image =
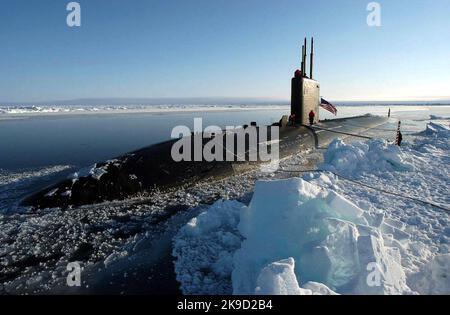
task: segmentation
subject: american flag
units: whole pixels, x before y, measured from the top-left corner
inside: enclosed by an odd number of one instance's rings
[[[337,108],[333,105],[327,101],[325,99],[321,98],[321,102],[320,106],[326,110],[330,112],[336,116],[337,114]]]

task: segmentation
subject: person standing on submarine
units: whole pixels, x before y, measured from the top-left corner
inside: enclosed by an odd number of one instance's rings
[[[310,125],[311,127],[314,123],[315,114],[313,110],[311,110],[309,114],[309,119]]]

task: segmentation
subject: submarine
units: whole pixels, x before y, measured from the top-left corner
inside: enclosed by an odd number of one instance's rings
[[[271,126],[259,126],[254,122],[232,130],[227,130],[220,133],[193,133],[180,139],[173,139],[146,147],[100,163],[83,172],[75,173],[72,177],[50,186],[27,197],[21,202],[21,206],[28,207],[35,210],[50,208],[68,208],[129,198],[145,192],[156,190],[162,191],[195,185],[200,182],[221,180],[230,176],[244,173],[259,167],[268,161],[261,158],[260,142],[268,143],[268,151],[273,150],[275,141],[281,160],[310,149],[324,147],[334,139],[349,137],[386,123],[387,117],[365,116],[320,121],[320,113],[321,99],[319,82],[313,78],[314,52],[314,39],[311,39],[310,66],[309,77],[306,72],[307,62],[307,38],[302,47],[301,69],[296,70],[291,81],[291,106],[290,115],[285,115]],[[196,143],[204,149],[212,139],[217,143],[214,154],[224,158],[211,161],[203,157],[196,159],[194,155]],[[178,161],[173,159],[173,148],[179,140],[184,140],[191,145],[187,154],[190,158]],[[251,135],[257,135],[257,146],[252,145]],[[312,111],[315,115],[310,123],[310,116]],[[249,159],[253,152],[257,159]],[[238,154],[244,148],[244,156]],[[233,143],[230,150],[230,138]],[[263,131],[267,134],[262,138]],[[276,135],[272,130],[277,130]]]

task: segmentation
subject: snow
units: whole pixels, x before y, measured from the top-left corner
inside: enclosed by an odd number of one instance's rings
[[[106,169],[106,167],[94,167],[90,172],[91,177],[97,180],[101,180],[99,179],[104,175],[108,173]]]
[[[210,207],[208,211],[201,214],[197,217],[192,219],[187,225],[182,228],[174,239],[173,250],[173,256],[177,258],[175,264],[175,268],[177,275],[177,280],[181,283],[181,287],[184,294],[209,294],[213,292],[217,294],[228,294],[231,290],[231,286],[227,278],[231,274],[232,268],[232,256],[235,250],[240,246],[241,238],[237,230],[237,226],[241,209],[246,206],[236,201],[219,201]]]
[[[229,276],[232,280],[233,293],[238,295],[261,294],[300,294],[304,295],[345,293],[350,294],[404,294],[412,292],[406,284],[406,278],[400,263],[400,251],[384,244],[381,230],[368,224],[364,211],[338,194],[307,182],[299,177],[286,180],[259,181],[256,185],[254,194],[249,206],[233,201],[218,201],[208,211],[193,219],[178,233],[174,240],[175,269],[184,294],[229,294]],[[379,280],[375,288],[367,285],[368,267],[372,263],[377,266],[376,271],[380,271]],[[316,283],[316,291],[301,287],[301,280],[304,285],[310,282]]]
[[[83,168],[72,174],[68,176],[68,178],[76,181],[80,178],[85,177],[90,177],[96,180],[100,180],[102,176],[108,173],[108,167],[111,165],[121,166],[118,160],[114,159],[115,160],[109,160],[105,162],[102,166],[95,164],[91,166]]]
[[[54,188],[56,189],[53,189],[46,194],[45,197],[51,197],[53,196],[58,192],[59,188]]]
[[[323,284],[315,282],[308,282],[302,287],[299,286],[295,272],[295,261],[292,257],[287,259],[272,263],[263,268],[257,279],[257,286],[255,290],[255,295],[339,295],[333,291]]]
[[[254,196],[248,208],[242,212],[239,230],[245,239],[234,257],[234,267],[232,278],[234,294],[243,295],[253,293],[256,285],[258,274],[267,262],[276,262],[282,257],[292,257],[297,263],[296,275],[300,280],[320,282],[339,293],[366,294],[398,294],[409,293],[404,274],[398,260],[400,256],[396,250],[384,245],[380,230],[376,227],[371,227],[364,216],[364,211],[340,195],[332,191],[323,189],[300,178],[278,181],[261,181],[256,184]],[[379,270],[383,270],[380,283],[373,289],[365,284],[367,266],[372,262],[378,265]],[[355,282],[362,285],[355,286]]]
[[[426,130],[415,135],[419,137],[417,138],[414,148],[419,151],[423,153],[427,153],[435,155],[439,155],[443,154],[448,156],[447,154],[450,149],[450,143],[448,140],[450,137],[450,127],[443,124],[436,123],[430,122],[432,123],[427,124]],[[443,151],[445,152],[438,152]]]
[[[351,144],[347,144],[342,140],[336,139],[329,145],[329,149],[324,153],[324,163],[319,167],[323,170],[326,170],[337,173],[342,175],[353,176],[366,172],[381,174],[385,172],[397,171],[410,171],[414,170],[414,160],[405,153],[403,153],[399,147],[390,144],[384,140],[376,139],[365,142],[359,142]]]
[[[47,115],[95,114],[134,113],[152,113],[183,112],[211,112],[235,110],[263,110],[268,108],[268,105],[248,105],[244,104],[240,105],[236,104],[230,105],[202,105],[204,104],[194,105],[173,104],[166,105],[162,104],[160,105],[108,105],[92,106],[70,105],[58,105],[52,106],[48,105],[36,106],[19,105],[9,106],[0,106],[0,116],[24,116]],[[274,104],[270,105],[270,109],[285,109],[286,105],[278,105]]]
[[[293,258],[289,258],[287,259],[272,263],[262,269],[257,279],[255,292],[254,293],[258,295],[312,295],[312,291],[303,289],[300,288],[294,271],[295,266],[295,262]]]
[[[0,169],[0,214],[5,213],[13,213],[19,211],[19,206],[20,198],[32,191],[36,191],[38,187],[43,187],[51,185],[53,180],[71,169],[73,166],[65,165],[56,165],[47,167],[17,171],[9,171]],[[56,194],[57,190],[53,190],[46,195]]]
[[[427,123],[426,130],[424,131],[416,134],[419,135],[428,136],[432,136],[436,138],[444,138],[450,136],[450,128],[444,125],[445,124],[434,123],[432,122],[428,124]]]
[[[302,178],[277,178],[256,181],[251,200],[248,205],[234,203],[231,212],[235,215],[240,212],[238,223],[227,221],[226,230],[231,232],[236,243],[228,245],[216,237],[210,237],[211,229],[203,234],[195,219],[178,233],[175,239],[177,277],[188,281],[180,281],[183,292],[189,294],[388,294],[449,294],[450,221],[447,213],[435,207],[374,191],[347,181],[325,171],[321,173],[308,173]],[[389,189],[401,194],[412,195],[444,206],[450,203],[448,191],[449,179],[448,158],[448,128],[443,124],[430,123],[425,132],[408,137],[401,149],[382,140],[356,141],[334,141],[324,153],[324,160],[321,167],[371,185],[376,188]],[[230,212],[229,201],[219,201],[213,207],[214,217],[223,212]],[[224,268],[219,283],[216,276],[210,276],[216,262],[223,267],[224,260],[228,268]],[[223,233],[222,225],[214,224],[214,235]],[[185,228],[196,230],[187,236]],[[354,164],[359,164],[360,170],[354,170]],[[208,217],[210,209],[201,215]],[[283,165],[294,165],[292,160]],[[432,149],[433,155],[427,154]]]
[[[333,291],[323,284],[315,282],[307,282],[303,287],[304,289],[309,290],[312,292],[312,295],[338,295],[337,293]]]
[[[435,294],[448,295],[450,291],[450,282],[448,277],[450,274],[450,254],[444,254],[442,255],[438,255],[423,268],[423,271],[414,276],[414,288],[419,292],[423,294]]]
[[[58,208],[13,215],[0,213],[0,265],[7,278],[0,285],[0,292],[4,294],[51,293],[57,288],[65,285],[66,267],[74,254],[74,249],[86,243],[91,250],[81,260],[85,268],[83,279],[96,294],[105,289],[129,293],[135,282],[150,278],[145,284],[151,286],[153,277],[158,277],[160,270],[148,265],[160,259],[165,246],[170,254],[172,241],[177,276],[183,292],[190,294],[232,294],[233,257],[245,239],[238,228],[241,211],[247,211],[254,194],[255,181],[285,180],[294,175],[280,172],[268,174],[257,170],[212,183],[204,183],[167,192],[154,191],[135,198],[63,210]],[[322,197],[320,203],[332,208],[334,212],[346,217],[330,217],[323,220],[326,238],[299,259],[287,254],[264,262],[256,273],[256,283],[262,270],[270,265],[290,258],[294,259],[294,271],[299,287],[314,294],[343,294],[366,291],[375,288],[358,287],[368,277],[374,283],[377,279],[372,273],[374,266],[361,266],[357,273],[347,268],[355,263],[352,259],[338,260],[339,252],[349,253],[344,257],[368,257],[389,270],[379,278],[386,286],[377,289],[378,294],[393,293],[405,289],[400,264],[406,279],[406,285],[414,292],[422,294],[450,293],[448,286],[450,243],[450,220],[447,212],[432,206],[385,194],[341,179],[326,172],[302,174],[302,179],[318,187],[311,190],[309,198],[313,198],[316,190],[323,190],[339,207]],[[446,134],[448,123],[442,124],[432,121],[439,126],[429,125],[436,130],[421,134],[405,134],[405,143],[397,153],[413,160],[414,171],[387,167],[383,173],[372,167],[358,174],[349,173],[348,177],[392,192],[410,195],[448,207],[450,203],[449,184],[449,138]],[[27,192],[25,183],[40,178],[35,171],[15,173],[0,171],[0,195],[0,204],[11,197],[10,188],[18,189],[21,196]],[[312,162],[322,158],[322,150],[317,150],[280,161],[281,167],[287,169],[312,169]],[[185,233],[187,222],[201,213],[209,213],[214,208],[221,224],[212,229],[199,228],[217,220],[198,220],[191,228],[199,233]],[[302,267],[310,268],[318,264],[318,269],[331,271],[309,279],[297,271]],[[424,123],[404,120],[401,125],[415,132],[425,129]],[[368,135],[392,139],[394,132],[385,133],[373,129]],[[364,253],[353,246],[356,236],[370,246],[364,246]],[[124,275],[124,269],[128,273],[127,280],[109,285],[112,278]],[[166,277],[170,278],[171,257],[164,261]],[[172,215],[167,208],[181,205],[183,209]],[[347,278],[357,274],[354,282],[341,286]],[[104,284],[95,292],[95,284],[100,278]],[[345,144],[359,146],[358,142],[346,139]],[[340,239],[345,240],[341,246],[331,246]],[[358,213],[363,215],[357,222],[351,221]],[[396,129],[396,122],[392,121],[387,129]],[[32,266],[23,266],[23,262],[33,262]],[[309,232],[314,235],[318,230],[313,228]],[[232,220],[228,219],[228,213],[233,213]],[[410,114],[409,118],[416,119],[417,115]],[[352,107],[348,114],[355,114]]]
[[[398,248],[385,246],[382,237],[373,235],[367,235],[365,236],[360,236],[357,241],[358,258],[360,266],[366,266],[366,272],[362,270],[358,280],[358,284],[354,292],[357,294],[384,295],[395,295],[412,293],[406,283],[406,276],[401,264],[401,257]]]

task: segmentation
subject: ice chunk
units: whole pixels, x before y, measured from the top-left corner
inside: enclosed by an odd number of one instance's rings
[[[351,283],[359,275],[359,265],[357,249],[357,242],[359,234],[355,225],[348,222],[336,219],[327,219],[328,226],[331,233],[326,239],[323,244],[328,248],[328,255],[331,263],[326,282],[334,288],[337,288],[345,286]]]
[[[382,238],[371,235],[366,236],[360,236],[357,243],[358,249],[358,255],[361,268],[358,284],[354,292],[356,294],[383,295],[396,295],[410,293],[411,291],[406,284],[406,276],[402,268],[400,260],[400,255],[398,249],[385,247]]]
[[[386,223],[383,223],[380,228],[381,231],[386,234],[392,234],[395,238],[396,239],[400,241],[409,240],[410,236],[409,234],[401,230]]]
[[[288,258],[290,259],[283,260],[269,264],[267,267],[263,268],[257,279],[257,286],[255,290],[255,294],[260,295],[312,295],[312,291],[307,289],[300,288],[294,271],[295,263],[294,258]]]
[[[325,285],[321,283],[313,282],[309,282],[304,285],[303,284],[303,289],[306,289],[312,291],[312,294],[315,295],[340,295],[329,288]]]
[[[90,174],[93,179],[100,180],[102,176],[108,173],[108,170],[107,172],[106,167],[96,167],[92,169],[91,168]]]
[[[238,294],[253,294],[260,270],[272,262],[291,257],[299,263],[295,271],[298,278],[307,281],[323,282],[332,279],[333,283],[341,284],[346,282],[345,276],[354,277],[346,270],[355,264],[356,249],[350,255],[348,247],[356,248],[357,231],[353,223],[367,223],[363,215],[363,211],[343,197],[331,191],[326,191],[299,178],[288,179],[290,180],[262,181],[257,182],[254,195],[249,207],[242,211],[239,230],[245,238],[240,249],[236,253],[234,257],[233,284],[233,293]],[[345,227],[337,226],[326,220],[331,218],[344,219],[349,223]],[[342,245],[338,245],[333,242],[347,241],[347,237],[352,239]],[[327,237],[332,233],[336,234],[326,242]],[[349,255],[339,260],[341,254]]]
[[[372,216],[338,193],[316,186],[298,177],[285,180],[258,181],[249,207],[237,202],[219,201],[182,228],[174,240],[174,253],[177,277],[185,294],[236,294],[241,295],[262,294],[322,294],[334,292],[342,294],[396,294],[409,293],[401,263],[401,254],[407,251],[394,236],[409,237],[403,230],[403,223],[386,217],[380,212],[373,211]],[[377,287],[373,287],[367,279],[371,279],[374,266],[376,271],[380,271]],[[394,233],[385,236],[379,226]],[[303,285],[300,281],[317,284]],[[369,222],[375,222],[377,226],[370,226]],[[383,241],[385,237],[387,246]]]

